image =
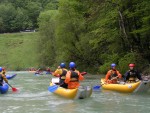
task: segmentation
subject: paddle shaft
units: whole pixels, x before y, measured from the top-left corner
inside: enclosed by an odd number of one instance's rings
[[[102,83],[104,84],[99,85],[99,88],[104,85],[108,83],[106,82]],[[110,80],[111,81],[118,78],[118,76],[113,78]]]
[[[117,77],[113,77],[110,81],[111,81],[118,78],[118,75]],[[105,83],[100,85],[101,86],[107,83],[106,81]]]
[[[7,84],[12,88],[13,88],[8,82]]]

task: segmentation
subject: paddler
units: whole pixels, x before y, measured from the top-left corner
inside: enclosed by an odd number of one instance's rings
[[[8,82],[8,81],[6,77],[3,73],[3,70],[1,66],[0,68],[0,86],[4,85],[3,84],[3,79],[7,84]]]
[[[139,80],[142,80],[141,73],[140,73],[136,70],[135,69],[135,65],[136,64],[133,63],[129,64],[129,69],[124,75],[124,81],[127,82],[136,82],[137,78]]]
[[[59,83],[60,87],[67,88],[68,86],[69,85],[64,82],[65,78],[66,80],[66,76],[68,69],[67,71],[66,67],[65,63],[61,63],[58,67],[54,73],[51,74],[57,77],[59,77],[60,81],[59,79]]]
[[[116,69],[116,65],[117,64],[113,63],[111,64],[111,68],[107,73],[105,77],[105,81],[106,83],[117,84],[118,82],[118,78],[121,78],[122,76],[118,70]]]
[[[65,82],[66,83],[68,84],[68,89],[71,89],[78,88],[80,85],[79,81],[83,80],[84,78],[78,70],[76,70],[76,64],[74,62],[70,62],[69,66],[70,70],[67,72]]]

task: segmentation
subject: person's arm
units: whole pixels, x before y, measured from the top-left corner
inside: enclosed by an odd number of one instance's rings
[[[82,73],[78,72],[79,79],[80,81],[84,80],[84,77],[80,74]]]
[[[139,80],[143,80],[142,79],[141,73],[137,71],[137,77]]]
[[[59,69],[55,69],[57,70],[53,73],[51,74],[54,76],[59,77],[62,73],[62,69],[58,68]]]
[[[108,71],[105,77],[105,81],[107,81],[109,78],[111,74],[110,75],[110,71]]]
[[[126,82],[127,81],[129,77],[128,78],[129,74],[129,71],[127,71],[124,75],[124,82]]]
[[[69,83],[71,79],[70,76],[71,76],[71,72],[69,70],[66,75],[65,82],[65,83]]]
[[[117,76],[118,78],[122,78],[122,76],[118,70],[117,72]]]

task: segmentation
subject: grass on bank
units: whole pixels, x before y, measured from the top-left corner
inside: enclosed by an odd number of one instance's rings
[[[39,61],[38,55],[40,51],[36,49],[38,48],[38,33],[34,32],[35,33],[12,33],[0,34],[0,66],[1,66],[5,67],[10,70],[23,70],[30,67],[37,67],[39,66],[38,59]]]

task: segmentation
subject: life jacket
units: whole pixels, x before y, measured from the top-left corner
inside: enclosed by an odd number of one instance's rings
[[[134,70],[130,70],[128,71],[129,75],[129,81],[135,81],[137,76],[137,72]]]
[[[4,85],[3,84],[3,78],[1,72],[0,74],[0,86]]]
[[[66,69],[62,69],[62,74],[60,75],[60,79],[63,80],[65,80],[67,72],[67,70]]]
[[[117,74],[117,70],[109,70],[111,71],[111,75],[110,75],[109,79],[113,79],[111,78],[118,76]]]
[[[4,69],[2,72],[5,76],[6,72]]]
[[[79,80],[79,76],[77,72],[73,71],[71,71],[71,78],[70,82],[78,82]]]

